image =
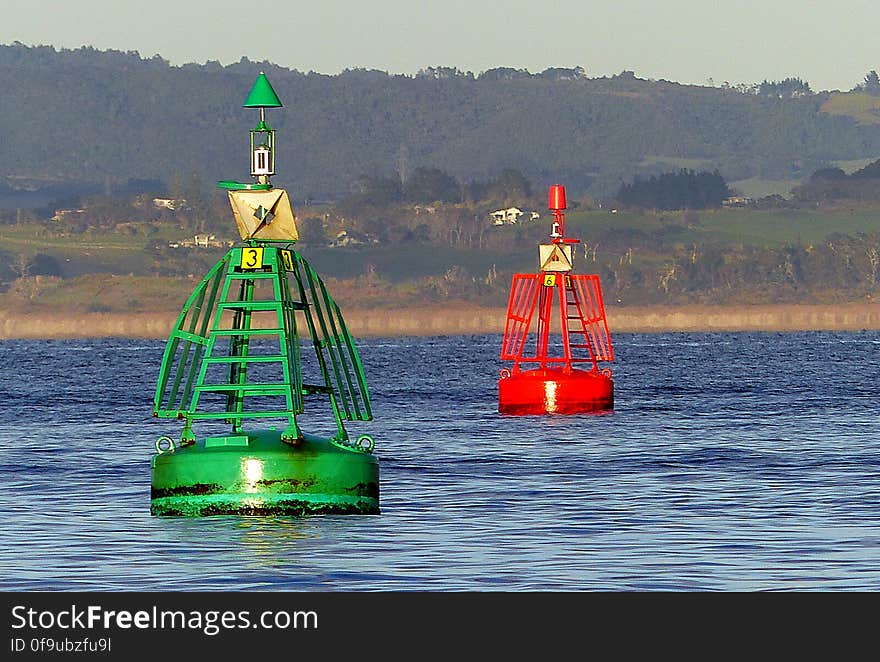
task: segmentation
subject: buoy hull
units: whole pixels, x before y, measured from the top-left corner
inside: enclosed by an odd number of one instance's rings
[[[280,432],[271,430],[202,439],[191,445],[153,455],[151,474],[151,514],[158,516],[258,515],[379,514],[379,461],[370,453],[341,446],[327,439],[307,435],[295,446],[282,442]]]
[[[525,415],[556,414],[572,414],[604,411],[613,409],[613,380],[606,372],[554,369],[536,369],[502,376],[498,383],[499,412],[504,414]]]

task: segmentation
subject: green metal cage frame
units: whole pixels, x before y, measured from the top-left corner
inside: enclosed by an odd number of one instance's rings
[[[372,421],[372,410],[362,363],[340,310],[319,275],[301,255],[288,246],[254,241],[232,248],[208,272],[184,304],[166,344],[155,391],[153,413],[156,417],[183,419],[185,423],[180,442],[185,445],[195,442],[192,423],[199,420],[222,420],[232,425],[233,432],[241,432],[243,420],[261,418],[287,418],[287,425],[281,439],[294,444],[302,435],[296,417],[305,411],[305,397],[323,393],[329,400],[338,430],[332,441],[349,444],[344,421]],[[297,327],[296,311],[303,314],[320,373],[322,383],[305,383],[302,371],[302,335]],[[257,363],[276,365],[277,380],[256,382],[248,380],[248,366]],[[278,354],[249,354],[251,341],[258,336],[278,337]],[[281,396],[285,401],[284,409],[247,409],[248,398],[256,396]],[[225,394],[225,407],[218,411],[206,410],[201,399],[205,393]],[[274,292],[272,298],[254,299],[257,282],[267,280]],[[254,313],[274,313],[274,327],[254,326]],[[226,379],[210,381],[208,375],[210,365],[227,365]]]

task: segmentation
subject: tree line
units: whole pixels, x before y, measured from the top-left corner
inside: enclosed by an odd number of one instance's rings
[[[880,124],[865,124],[821,111],[828,92],[813,92],[804,80],[767,81],[742,88],[696,86],[639,78],[631,70],[612,76],[593,77],[582,67],[548,69],[538,74],[505,66],[475,74],[448,67],[427,67],[412,77],[354,68],[332,76],[246,60],[225,67],[216,62],[173,66],[159,56],[143,59],[137,53],[0,44],[0,136],[0,181],[15,188],[53,185],[74,192],[119,192],[161,183],[167,192],[174,177],[187,179],[196,174],[207,190],[219,179],[248,179],[248,130],[254,123],[253,111],[241,105],[259,70],[265,71],[285,106],[266,113],[278,136],[278,183],[302,201],[338,201],[350,194],[363,176],[407,180],[406,172],[441,170],[457,180],[460,188],[497,179],[506,169],[518,171],[538,188],[562,181],[573,192],[608,198],[624,183],[674,170],[683,160],[700,164],[695,169],[721,173],[728,182],[748,178],[799,179],[836,161],[876,157],[880,152]],[[875,78],[867,76],[863,90],[875,90]],[[412,196],[412,192],[390,190],[388,195]]]
[[[651,177],[643,181],[637,180],[632,183],[622,185],[614,198],[623,205],[664,210],[691,209],[704,209],[718,207],[732,194],[720,172],[695,172],[689,169],[683,169],[676,173],[666,173]]]
[[[822,168],[816,171],[801,185],[792,190],[790,206],[802,205],[837,203],[843,201],[866,203],[880,202],[880,159],[848,174],[839,167]]]

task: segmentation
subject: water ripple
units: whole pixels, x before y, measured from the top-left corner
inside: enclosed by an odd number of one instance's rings
[[[352,425],[352,433],[369,432],[376,440],[382,473],[382,515],[303,518],[216,517],[196,519],[162,519],[149,516],[149,459],[157,436],[180,433],[176,426],[151,419],[152,391],[164,343],[126,340],[10,341],[0,343],[5,365],[17,368],[0,386],[7,424],[0,432],[0,509],[5,525],[0,536],[1,590],[32,590],[477,591],[540,590],[681,591],[878,590],[880,581],[880,415],[877,349],[880,333],[621,334],[615,337],[615,411],[602,415],[508,417],[496,413],[499,335],[365,340],[358,342],[371,391],[375,421]]]

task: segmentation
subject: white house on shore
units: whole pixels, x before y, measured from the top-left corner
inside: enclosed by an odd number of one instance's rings
[[[525,213],[523,211],[515,207],[497,210],[490,213],[494,225],[515,224],[519,222],[519,218]]]
[[[168,242],[169,247],[174,248],[203,248],[226,247],[231,247],[235,243],[231,241],[218,240],[214,234],[195,234],[192,239],[187,239],[176,241],[172,241]]]
[[[527,213],[516,207],[511,207],[506,209],[500,209],[489,213],[494,225],[515,224],[520,222],[520,218]],[[528,219],[531,221],[538,219],[540,215],[537,211],[528,212]]]

